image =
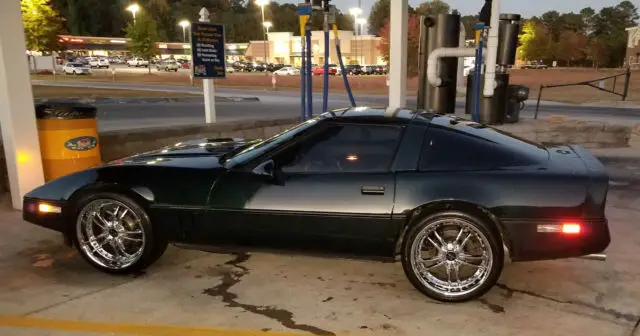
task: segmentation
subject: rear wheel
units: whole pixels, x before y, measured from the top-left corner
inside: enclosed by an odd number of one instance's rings
[[[143,208],[130,198],[119,194],[111,193],[100,193],[86,197],[79,202],[75,225],[74,244],[84,259],[97,269],[107,273],[124,274],[142,270],[157,261],[165,251],[168,244],[166,239],[153,229],[148,216]]]
[[[504,253],[498,234],[479,219],[461,212],[452,211],[434,214],[422,220],[408,230],[403,245],[402,263],[405,273],[413,285],[425,295],[436,300],[446,302],[461,302],[475,299],[483,295],[495,285],[501,273],[503,266]]]

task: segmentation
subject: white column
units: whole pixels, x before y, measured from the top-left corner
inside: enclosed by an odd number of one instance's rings
[[[0,123],[9,179],[11,198],[14,209],[22,210],[22,197],[28,192],[44,183],[43,170],[36,124],[33,99],[26,54],[26,49],[23,24],[21,16],[20,1],[8,1],[0,0]]]
[[[408,0],[393,0],[390,6],[390,52],[389,85],[389,111],[399,108],[406,107],[407,93],[407,46],[408,18]]]

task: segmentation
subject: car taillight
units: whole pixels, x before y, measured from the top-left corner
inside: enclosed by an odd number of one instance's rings
[[[562,228],[562,232],[566,234],[579,234],[581,231],[581,227],[579,224],[575,223],[563,223]]]

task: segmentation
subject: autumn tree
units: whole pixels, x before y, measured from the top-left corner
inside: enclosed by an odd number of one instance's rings
[[[417,14],[421,15],[430,16],[435,16],[439,14],[446,14],[450,13],[451,9],[449,5],[445,2],[441,0],[433,0],[421,3],[416,9]]]
[[[159,50],[156,44],[159,40],[156,21],[145,11],[141,11],[137,14],[135,22],[130,22],[126,28],[126,37],[132,39],[128,45],[129,49],[134,56],[140,57],[149,60],[159,54]],[[151,71],[151,67],[149,66],[149,74]]]
[[[562,32],[558,41],[555,45],[555,55],[558,60],[566,62],[569,67],[574,63],[584,59],[585,57],[587,38],[584,34],[570,30],[566,30]]]
[[[59,40],[59,35],[63,34],[63,23],[64,21],[52,7],[48,0],[21,0],[22,19],[23,21],[26,41],[26,45],[28,50],[41,52],[47,54],[54,52],[62,51],[64,48],[62,44]]]
[[[407,48],[407,76],[415,76],[418,72],[418,64],[419,30],[419,17],[415,14],[409,16],[408,25],[408,33],[407,37],[408,41]],[[390,43],[389,35],[390,31],[389,20],[386,20],[384,25],[378,33],[382,40],[379,46],[379,50],[383,56],[385,62],[389,63]]]
[[[535,61],[548,58],[551,42],[548,30],[545,26],[534,21],[526,21],[523,26],[522,33],[519,37],[519,39],[521,46],[518,51],[520,58],[527,61]]]
[[[588,45],[586,53],[590,60],[592,60],[593,64],[596,69],[601,66],[608,64],[610,62],[611,56],[609,43],[605,40],[601,38],[596,38],[591,41]]]

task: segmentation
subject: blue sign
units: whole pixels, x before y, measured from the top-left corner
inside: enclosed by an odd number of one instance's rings
[[[222,24],[214,24],[198,22],[194,22],[191,26],[192,69],[193,77],[200,78],[226,78],[226,73],[224,27]]]
[[[298,5],[298,15],[301,16],[306,15],[311,16],[312,14],[312,5],[309,3],[303,3]]]

